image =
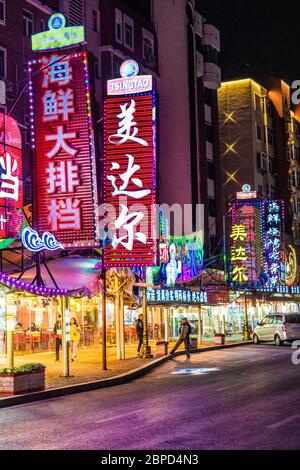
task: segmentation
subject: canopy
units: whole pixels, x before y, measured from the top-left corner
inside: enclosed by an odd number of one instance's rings
[[[59,289],[64,289],[68,290],[70,294],[95,295],[99,294],[101,291],[101,284],[99,281],[101,273],[101,260],[96,258],[84,258],[79,256],[75,257],[58,258],[53,260],[47,261],[47,265]],[[45,287],[55,289],[55,285],[52,280],[47,270],[43,264],[41,264],[41,276],[45,284]],[[37,268],[33,267],[24,272],[21,279],[24,283],[30,284],[35,277]],[[14,273],[13,276],[18,277],[20,273]]]

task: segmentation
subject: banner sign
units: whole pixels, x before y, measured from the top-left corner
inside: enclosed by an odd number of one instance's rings
[[[204,291],[194,291],[182,289],[156,289],[146,288],[146,295],[147,303],[152,303],[163,304],[170,303],[177,304],[175,303],[186,304],[203,304],[207,303],[207,293]]]
[[[112,242],[104,248],[104,263],[106,267],[121,266],[153,266],[157,264],[157,242],[156,229],[157,217],[154,209],[157,202],[156,147],[156,95],[153,91],[145,94],[119,97],[110,97],[106,99],[104,110],[105,119],[104,142],[104,199],[109,229],[112,234]]]

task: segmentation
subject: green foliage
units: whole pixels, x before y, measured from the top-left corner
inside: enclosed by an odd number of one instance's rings
[[[32,374],[42,372],[45,370],[45,366],[43,364],[37,363],[32,363],[30,364],[26,364],[19,367],[9,368],[4,368],[0,370],[0,376],[18,376],[28,374]]]

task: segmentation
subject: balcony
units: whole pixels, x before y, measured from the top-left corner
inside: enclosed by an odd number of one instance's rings
[[[208,24],[205,23],[204,26],[202,42],[203,45],[206,45],[214,47],[219,53],[220,50],[220,33],[218,29],[215,26]]]
[[[221,84],[221,70],[219,66],[213,63],[204,62],[204,76],[203,80],[204,84],[207,88],[216,90],[216,89],[220,88]]]

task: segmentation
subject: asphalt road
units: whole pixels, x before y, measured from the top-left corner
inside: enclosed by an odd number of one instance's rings
[[[165,364],[146,376],[126,385],[0,410],[0,449],[97,449],[120,450],[131,449],[164,450],[237,449],[300,449],[300,366],[293,365],[291,361],[292,348],[286,346],[280,347],[269,345],[250,345],[237,348],[194,354],[188,361],[182,355]]]

